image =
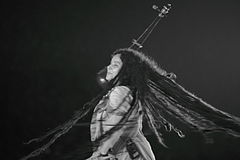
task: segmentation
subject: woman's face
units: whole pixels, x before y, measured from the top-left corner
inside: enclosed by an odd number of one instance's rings
[[[112,57],[110,65],[107,66],[107,71],[106,80],[110,81],[111,80],[115,78],[121,69],[123,64],[121,58],[120,59],[120,54],[117,54]]]

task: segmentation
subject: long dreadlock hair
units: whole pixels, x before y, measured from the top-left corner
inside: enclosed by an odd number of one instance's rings
[[[124,64],[128,64],[132,63],[132,68],[129,64],[125,66],[127,71],[123,72],[126,76],[131,77],[131,85],[135,87],[139,93],[138,97],[138,101],[140,101],[143,107],[145,114],[150,126],[156,135],[160,137],[162,135],[157,131],[160,126],[164,126],[166,130],[174,130],[180,137],[184,137],[184,135],[178,127],[181,123],[194,130],[200,132],[205,136],[210,133],[218,131],[223,132],[240,138],[240,118],[219,110],[208,104],[201,99],[189,92],[175,81],[176,75],[172,73],[168,73],[160,67],[157,64],[154,60],[138,51],[130,49],[120,49],[115,52],[115,54],[121,54],[121,58]],[[134,74],[131,76],[127,74],[129,74]]]
[[[161,127],[168,131],[173,131],[177,133],[180,138],[185,136],[182,131],[182,124],[195,131],[202,133],[204,137],[213,132],[223,132],[240,138],[240,118],[234,116],[217,109],[186,90],[175,81],[176,75],[172,73],[168,73],[159,66],[157,64],[153,59],[136,50],[126,48],[116,50],[112,55],[120,54],[123,65],[119,73],[112,81],[108,87],[108,89],[104,91],[87,103],[75,113],[72,119],[50,131],[42,137],[31,140],[30,142],[37,141],[41,141],[49,136],[53,135],[49,142],[40,148],[20,160],[24,160],[38,155],[47,149],[51,145],[61,136],[66,133],[84,116],[91,111],[108,91],[117,84],[129,86],[129,87],[135,94],[135,100],[129,111],[123,118],[121,121],[121,125],[127,120],[133,109],[139,105],[142,105],[143,112],[149,126],[159,141],[163,146],[168,147],[164,144],[160,129]],[[117,125],[95,141],[96,143],[106,138],[123,126]]]
[[[119,54],[123,64],[122,68],[117,78],[120,84],[130,86],[131,90],[135,90],[136,96],[134,107],[137,104],[142,105],[143,111],[149,126],[159,141],[163,146],[168,147],[164,144],[160,129],[162,126],[167,131],[173,131],[177,133],[180,138],[185,137],[182,131],[184,127],[187,127],[194,131],[200,132],[208,141],[210,133],[217,132],[223,132],[233,136],[240,137],[240,118],[219,110],[208,104],[201,99],[186,90],[175,81],[176,75],[172,73],[168,73],[163,69],[151,58],[136,50],[126,48],[128,49],[120,49],[115,51],[113,55]],[[116,127],[117,130],[120,127]],[[107,136],[110,133],[106,133]],[[114,130],[110,132],[117,131]]]

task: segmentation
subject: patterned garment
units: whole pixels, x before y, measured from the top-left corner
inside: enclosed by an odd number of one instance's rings
[[[107,159],[112,160],[116,159],[121,160],[155,160],[155,158],[149,143],[142,133],[142,110],[140,105],[134,108],[127,120],[124,124],[119,124],[125,114],[127,114],[131,106],[131,103],[133,100],[132,94],[129,88],[125,86],[117,86],[112,89],[107,95],[103,97],[95,108],[92,118],[91,127],[91,138],[92,142],[93,142],[115,126],[118,125],[123,125],[120,129],[111,134],[107,139],[103,139],[97,147],[92,156],[87,160],[100,160]]]

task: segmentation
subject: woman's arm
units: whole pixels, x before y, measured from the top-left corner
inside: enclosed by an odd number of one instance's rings
[[[110,94],[109,96],[109,100],[107,108],[105,112],[104,118],[103,125],[104,132],[106,132],[113,128],[114,126],[119,125],[123,125],[119,123],[128,111],[131,105],[132,99],[131,92],[129,88],[125,86],[118,86],[114,88],[114,89]],[[107,154],[110,148],[111,148],[119,141],[121,136],[127,134],[126,129],[125,131],[126,126],[122,126],[124,127],[115,132],[107,139],[101,144],[100,144],[99,148],[98,148],[101,154]]]

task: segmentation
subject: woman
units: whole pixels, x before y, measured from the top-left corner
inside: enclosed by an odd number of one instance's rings
[[[176,132],[179,137],[184,137],[183,129],[188,128],[194,131],[200,132],[207,140],[212,132],[221,132],[238,137],[240,136],[240,119],[234,116],[219,110],[208,104],[199,98],[187,91],[175,81],[176,77],[173,73],[168,73],[162,69],[151,59],[139,51],[127,48],[128,49],[120,49],[114,52],[110,65],[99,72],[98,76],[98,80],[104,88],[103,92],[94,98],[76,113],[71,120],[49,132],[44,136],[32,141],[40,141],[53,134],[54,135],[47,144],[22,159],[24,160],[37,155],[45,150],[58,138],[69,131],[79,119],[86,115],[89,111],[93,110],[91,129],[91,138],[93,145],[93,155],[87,160],[116,159],[124,160],[137,159],[154,160],[155,158],[150,146],[142,132],[142,122],[143,118],[147,122],[149,127],[156,136],[160,144],[167,147],[164,143],[161,135],[160,130],[172,131]]]
[[[218,110],[195,96],[188,92],[174,81],[175,75],[169,74],[158,66],[155,62],[140,52],[132,49],[121,49],[114,52],[110,65],[100,73],[100,79],[102,79],[109,91],[98,104],[94,110],[91,128],[91,133],[92,140],[96,145],[92,158],[101,157],[113,157],[119,159],[143,159],[150,160],[155,159],[151,147],[142,133],[142,118],[144,116],[153,132],[154,132],[161,144],[166,147],[159,131],[160,126],[164,126],[167,131],[173,130],[181,137],[185,136],[178,128],[184,125],[191,128],[196,131],[201,132],[207,139],[210,132],[221,131],[236,136],[240,136],[240,122],[239,118]],[[132,148],[135,152],[128,151],[128,141]]]
[[[123,66],[120,54],[115,54],[112,58],[109,66],[107,66],[106,71],[107,71],[106,76],[99,78],[105,78],[105,81],[109,82],[113,81],[114,84],[112,89],[108,92],[98,104],[95,109],[92,117],[91,134],[91,140],[94,142],[98,141],[95,151],[90,159],[105,159],[110,158],[123,160],[138,159],[154,160],[155,158],[151,149],[150,145],[144,136],[142,132],[142,107],[138,104],[134,104],[133,98],[135,98],[137,89],[132,82],[132,76],[127,76],[123,79],[116,78]]]

